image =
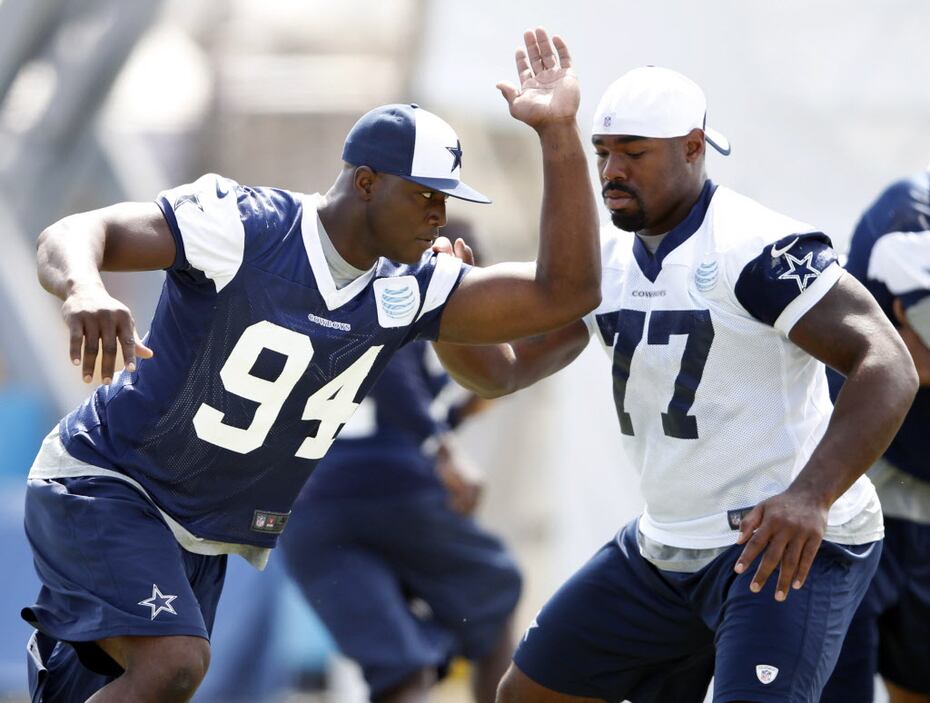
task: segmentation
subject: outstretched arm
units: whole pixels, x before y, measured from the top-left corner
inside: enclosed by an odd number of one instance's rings
[[[587,346],[589,335],[586,326],[579,320],[561,329],[545,334],[508,343],[486,346],[452,344],[437,342],[434,346],[444,367],[457,382],[483,398],[494,398],[513,393],[557,372],[573,361]]]
[[[581,96],[567,46],[558,36],[551,41],[543,29],[525,33],[526,50],[517,50],[516,61],[520,82],[519,89],[507,83],[497,85],[508,102],[512,116],[536,129],[542,149],[544,186],[538,255],[535,264],[501,264],[470,271],[449,300],[442,317],[439,335],[440,341],[477,344],[507,341],[554,330],[582,317],[600,302],[600,260],[596,206],[581,138],[575,117]]]
[[[494,345],[479,346],[435,342],[434,347],[444,367],[458,383],[483,398],[494,398],[509,394],[533,384],[565,367],[581,353],[588,343],[589,335],[585,324],[579,319],[565,327],[547,334]],[[441,237],[434,247],[453,255],[472,265],[474,257],[470,247],[460,238],[453,245]]]
[[[900,426],[919,386],[913,362],[903,342],[868,291],[850,275],[844,275],[834,287],[796,323],[788,337],[803,350],[847,376],[826,432],[801,472],[786,491],[759,504],[741,521],[739,542],[746,545],[736,564],[737,573],[743,571],[764,550],[764,554],[750,588],[759,592],[776,567],[780,567],[775,599],[785,600],[791,588],[802,587],[822,540],[830,507],[884,452]]]
[[[104,383],[110,383],[114,374],[117,346],[121,348],[125,366],[130,371],[134,370],[136,356],[148,359],[153,353],[137,339],[131,313],[125,305],[107,293],[99,271],[136,271],[168,268],[175,260],[175,243],[162,213],[154,203],[123,203],[98,210],[69,216],[51,225],[40,234],[37,244],[37,270],[39,281],[46,290],[64,301],[61,312],[70,332],[70,357],[74,365],[81,366],[85,383],[92,380],[98,352],[102,346],[101,375]]]

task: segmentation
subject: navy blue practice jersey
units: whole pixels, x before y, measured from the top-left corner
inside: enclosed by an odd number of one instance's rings
[[[893,323],[897,324],[893,310],[893,302],[897,297],[907,311],[930,298],[930,171],[925,171],[911,178],[899,181],[888,187],[861,217],[851,240],[847,270],[866,286]],[[930,480],[930,389],[921,387],[902,426],[885,455],[888,460],[897,467],[924,480]]]
[[[418,265],[402,265],[381,259],[366,274],[337,290],[320,245],[319,195],[304,195],[271,188],[250,188],[210,173],[194,183],[161,193],[157,201],[176,240],[177,256],[168,273],[147,339],[155,357],[139,361],[136,373],[121,373],[60,422],[60,438],[68,453],[79,461],[121,474],[140,484],[163,511],[200,539],[272,547],[299,490],[397,348],[417,338],[436,338],[442,309],[468,268],[452,256],[425,253]]]
[[[455,424],[456,404],[466,392],[450,380],[427,342],[417,341],[397,351],[367,397],[303,489],[301,500],[372,497],[444,490],[436,474],[434,455],[423,446]]]

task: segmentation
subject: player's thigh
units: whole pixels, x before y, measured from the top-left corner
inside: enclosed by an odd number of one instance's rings
[[[824,542],[815,560],[803,589],[791,591],[785,602],[778,602],[773,597],[777,579],[771,578],[760,593],[752,593],[748,588],[755,571],[755,564],[730,583],[715,637],[716,657],[714,703],[741,701],[792,703],[816,703],[839,654],[845,634],[877,567],[881,550],[881,542],[851,547]]]
[[[886,517],[886,541],[887,559],[883,559],[883,569],[887,560],[889,576],[898,590],[896,601],[884,611],[879,619],[879,671],[886,680],[916,694],[930,695],[930,606],[930,525]]]
[[[836,664],[821,694],[820,703],[871,703],[874,699],[874,682],[878,667],[880,642],[879,623],[883,613],[896,606],[901,594],[901,573],[893,553],[886,540],[883,546],[880,562],[865,595],[850,623]]]
[[[872,703],[874,699],[874,682],[878,667],[878,615],[870,612],[866,606],[869,599],[868,593],[851,623],[845,637],[838,660],[821,694],[820,703]]]
[[[478,525],[474,519],[456,513],[448,508],[445,496],[424,496],[409,502],[397,524],[391,527],[384,525],[379,534],[385,556],[394,568],[408,593],[428,603],[434,620],[454,632],[458,640],[462,654],[470,658],[480,658],[493,649],[508,619],[512,614],[520,597],[522,578],[514,560],[500,539]],[[384,537],[388,529],[394,530],[393,539]]]
[[[25,618],[54,639],[72,643],[86,667],[106,675],[120,674],[122,669],[94,643],[98,640],[124,636],[148,637],[184,636],[209,638],[200,599],[190,583],[193,571],[197,580],[213,581],[213,598],[218,599],[225,567],[225,557],[203,557],[184,553],[154,507],[133,487],[117,478],[85,477],[50,481],[31,481],[27,492],[26,529],[33,551],[36,570],[43,585],[36,603],[22,612]]]
[[[628,699],[641,702],[672,700],[663,694],[664,684],[672,680],[691,696],[678,697],[679,701],[702,701],[712,670],[712,635],[677,589],[640,556],[636,538],[636,523],[632,522],[567,581],[544,606],[527,629],[514,654],[514,663],[529,678],[542,687],[569,696],[610,700]]]

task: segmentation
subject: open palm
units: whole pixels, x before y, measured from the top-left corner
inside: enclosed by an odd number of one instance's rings
[[[524,32],[525,49],[521,48],[516,51],[516,65],[520,83],[519,89],[506,81],[497,85],[508,102],[511,114],[517,119],[537,128],[547,123],[574,119],[580,100],[580,91],[576,77],[571,68],[571,58],[566,44],[560,37],[554,36],[551,41],[544,28]]]

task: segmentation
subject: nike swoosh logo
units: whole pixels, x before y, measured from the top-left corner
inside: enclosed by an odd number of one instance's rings
[[[229,194],[229,190],[227,189],[224,190],[221,185],[220,179],[216,179],[216,194],[218,199],[223,199]]]
[[[784,254],[789,250],[799,241],[799,237],[795,237],[795,239],[787,245],[779,249],[774,245],[772,247],[770,253],[772,258],[777,258]]]

